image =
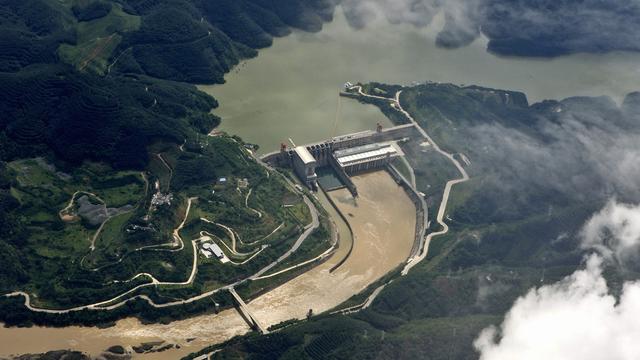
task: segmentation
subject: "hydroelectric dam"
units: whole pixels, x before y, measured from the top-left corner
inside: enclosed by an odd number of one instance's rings
[[[312,189],[316,189],[319,183],[326,191],[341,186],[346,186],[355,198],[358,190],[348,176],[368,171],[377,170],[387,166],[392,158],[403,155],[402,151],[396,143],[398,141],[407,141],[413,138],[422,138],[414,124],[406,124],[388,128],[382,128],[379,124],[376,130],[371,130],[339,136],[320,142],[289,147],[285,144],[281,145],[280,151],[269,153],[260,158],[265,162],[274,166],[292,168],[301,181]],[[322,181],[328,177],[317,174],[316,170],[323,173],[328,173],[322,169],[329,167],[328,172],[336,177],[339,182],[332,186],[330,181]]]
[[[348,189],[354,198],[358,196],[358,191],[350,176],[365,172],[386,169],[392,177],[406,192],[416,207],[416,218],[415,239],[410,258],[422,251],[424,244],[423,240],[428,226],[428,220],[427,205],[422,194],[417,191],[412,185],[391,163],[392,158],[404,155],[398,143],[414,140],[425,142],[424,137],[414,123],[385,128],[378,125],[376,129],[339,136],[320,142],[289,147],[282,143],[280,150],[262,156],[261,160],[273,166],[292,168],[301,181],[314,191],[319,185],[325,192],[344,187]]]

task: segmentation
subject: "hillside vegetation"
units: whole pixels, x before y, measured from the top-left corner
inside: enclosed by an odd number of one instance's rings
[[[249,358],[267,353],[270,358],[293,359],[344,358],[357,359],[475,359],[479,356],[471,344],[483,328],[500,322],[515,300],[531,288],[557,282],[581,266],[584,250],[580,245],[580,231],[585,222],[613,196],[627,203],[640,200],[638,189],[612,162],[634,145],[640,130],[637,114],[638,94],[629,94],[621,106],[606,98],[572,98],[529,105],[523,93],[469,86],[463,87],[447,84],[428,84],[407,88],[377,84],[364,85],[366,93],[377,87],[392,95],[402,89],[401,103],[443,148],[459,157],[466,156],[471,164],[464,164],[472,180],[454,187],[444,218],[450,227],[448,235],[432,238],[427,259],[406,275],[396,279],[385,288],[368,309],[352,315],[323,315],[285,328],[277,333],[260,337],[250,336],[229,341],[213,358]],[[445,181],[459,176],[452,165],[430,147],[410,143],[402,145],[415,172],[418,190],[425,194],[431,216],[437,211]],[[640,276],[639,267],[610,264],[605,273],[610,286],[617,293],[623,279],[636,279]],[[377,105],[394,120],[396,111],[383,101],[359,98]],[[440,228],[433,220],[430,232]]]
[[[222,83],[224,74],[242,59],[257,55],[256,49],[270,45],[274,36],[286,35],[295,27],[316,32],[331,16],[333,8],[331,1],[212,0],[0,0],[0,174],[0,250],[8,257],[0,271],[0,294],[21,290],[31,294],[34,307],[65,308],[105,300],[151,280],[145,276],[131,278],[141,272],[148,272],[164,282],[184,282],[191,272],[193,255],[191,242],[206,232],[222,247],[231,244],[231,236],[219,226],[200,221],[200,217],[230,226],[240,238],[254,243],[238,245],[237,253],[227,253],[231,261],[239,264],[255,254],[255,259],[242,266],[201,258],[199,274],[189,286],[169,286],[138,291],[160,302],[201,293],[243,278],[277,258],[288,249],[310,219],[307,206],[278,179],[271,176],[248,155],[240,138],[206,136],[221,120],[210,113],[218,102],[189,83]],[[11,324],[43,323],[54,324],[82,323],[91,324],[132,314],[142,314],[149,319],[174,318],[209,308],[200,304],[161,313],[137,301],[110,314],[86,311],[64,316],[28,312],[22,305],[22,298],[2,299],[2,321]],[[185,240],[184,251],[166,251],[176,245],[172,233],[184,218],[188,198],[196,198],[181,233]],[[329,247],[324,219],[316,242],[302,256],[312,255]],[[216,185],[220,176],[228,178],[229,186]],[[283,210],[283,203],[295,210]]]
[[[187,126],[194,123],[199,131],[206,132],[218,123],[208,112],[217,105],[215,101],[192,86],[165,80],[207,83],[222,82],[224,74],[242,58],[256,55],[255,48],[271,45],[272,36],[287,34],[290,25],[318,31],[323,20],[328,20],[332,9],[326,1],[290,1],[286,5],[268,1],[166,1],[132,0],[116,2],[100,0],[30,0],[18,2],[5,0],[0,2],[0,16],[2,32],[0,36],[0,86],[5,94],[0,101],[0,160],[5,161],[52,152],[62,160],[76,163],[85,159],[106,161],[117,168],[142,168],[147,162],[144,148],[153,140],[164,139],[178,143],[184,142]]]

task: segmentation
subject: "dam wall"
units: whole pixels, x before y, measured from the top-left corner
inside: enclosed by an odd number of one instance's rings
[[[400,174],[398,170],[392,165],[388,165],[387,170],[395,181],[405,190],[411,200],[415,204],[416,210],[416,217],[415,240],[409,258],[413,257],[419,254],[423,251],[424,242],[428,221],[428,210],[427,205],[423,197],[414,189],[406,178]]]
[[[319,167],[330,165],[330,160],[332,152],[341,149],[381,142],[387,141],[398,140],[405,138],[409,138],[422,137],[413,124],[405,124],[376,131],[372,130],[340,136],[321,142],[303,145],[315,158]],[[293,149],[283,151],[278,151],[265,154],[260,159],[273,166],[285,167],[290,166],[293,156]]]

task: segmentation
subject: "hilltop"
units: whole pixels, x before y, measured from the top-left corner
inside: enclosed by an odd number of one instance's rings
[[[20,291],[30,295],[30,306],[45,309],[79,309],[71,312],[31,312],[24,307],[22,295],[2,300],[2,321],[11,324],[43,323],[61,325],[72,323],[95,324],[135,314],[150,320],[176,318],[208,309],[209,299],[162,312],[147,303],[166,303],[178,297],[187,298],[239,281],[272,263],[296,241],[311,218],[312,207],[303,202],[303,196],[287,184],[285,179],[260,166],[240,138],[225,135],[207,136],[221,120],[210,113],[218,102],[189,83],[222,83],[224,74],[242,59],[258,55],[256,49],[271,45],[273,37],[287,35],[293,27],[316,32],[331,16],[333,8],[329,1],[294,1],[284,4],[268,1],[29,0],[24,2],[0,1],[0,86],[4,95],[0,100],[0,237],[0,248],[8,257],[0,273],[0,293]],[[330,246],[325,213],[315,228],[309,240],[287,261],[312,258]],[[199,244],[213,241],[226,250],[229,263],[199,258]],[[114,304],[138,296],[128,307],[115,306],[112,312],[87,311],[88,304]],[[266,287],[289,278],[289,274],[262,285]],[[218,301],[224,307],[231,301],[223,296]]]

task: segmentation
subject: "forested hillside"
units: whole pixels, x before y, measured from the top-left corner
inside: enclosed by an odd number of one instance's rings
[[[90,245],[94,262],[121,261],[134,244],[142,242],[156,244],[167,240],[179,212],[183,210],[186,190],[194,191],[194,178],[211,186],[217,171],[229,176],[236,173],[250,179],[262,170],[249,167],[244,159],[237,159],[242,143],[223,139],[212,140],[213,154],[204,154],[204,142],[196,142],[197,134],[208,134],[220,121],[209,112],[218,105],[215,100],[189,83],[222,83],[224,74],[242,59],[257,55],[256,49],[270,45],[273,37],[288,34],[292,26],[315,32],[331,16],[333,8],[329,1],[210,0],[0,0],[0,200],[0,251],[7,257],[0,271],[0,292],[26,290],[43,295],[54,303],[70,305],[118,291],[83,278],[97,274],[81,269]],[[107,225],[105,238],[123,241],[94,252],[88,241],[102,241],[97,237],[107,220],[65,215],[65,209],[73,211],[97,206],[119,215]],[[157,180],[166,191],[174,190],[176,199],[171,207],[160,208],[156,216],[150,216],[151,182]],[[181,279],[188,263],[179,256],[173,274],[160,274]],[[191,155],[191,162],[159,157],[161,152],[176,153],[181,144],[179,156]],[[149,263],[149,258],[125,258],[130,270]],[[130,230],[141,226],[150,231],[139,233]],[[157,260],[152,266],[164,271]],[[236,215],[245,210],[235,209]]]
[[[139,284],[150,285],[139,292],[159,303],[192,296],[238,280],[282,254],[309,220],[304,202],[252,160],[236,136],[204,137],[221,120],[210,113],[218,102],[192,85],[222,83],[226,72],[295,28],[316,32],[332,17],[335,0],[0,0],[0,255],[0,294],[19,291],[32,293],[35,307],[66,308],[113,298]],[[266,336],[251,335],[231,340],[216,357],[283,358],[476,359],[473,341],[484,327],[500,322],[515,300],[530,288],[558,281],[580,267],[585,252],[580,242],[580,229],[588,218],[613,198],[630,203],[640,200],[637,182],[637,153],[631,151],[640,136],[640,94],[630,94],[620,106],[608,98],[574,98],[530,104],[523,93],[468,86],[429,83],[404,89],[399,101],[444,149],[465,161],[471,180],[454,188],[446,214],[450,232],[431,241],[428,258],[408,274],[391,282],[368,309],[352,315],[320,315]],[[488,39],[488,50],[499,54],[521,56],[555,56],[576,52],[639,51],[639,5],[625,1],[488,0],[451,2],[431,1],[465,6],[449,8],[437,42],[444,47],[465,46],[483,33]],[[280,223],[283,230],[268,249],[260,248],[264,255],[244,269],[209,261],[190,286],[172,286],[189,278],[195,246],[178,256],[158,251],[150,255],[144,250],[174,244],[173,232],[195,239],[201,231],[216,231],[204,217],[236,226],[243,237],[258,234],[265,240]],[[191,305],[159,310],[138,299],[112,312],[83,311],[63,316],[33,312],[25,308],[23,295],[2,299],[1,320],[8,324],[97,324],[136,314],[150,321],[171,320],[210,309],[210,298]],[[425,144],[402,145],[415,172],[417,190],[425,194],[431,221],[435,218],[446,180],[457,176],[456,169]],[[620,270],[615,264],[604,270],[613,293],[619,293],[624,280],[640,278],[637,263]],[[411,24],[427,25],[440,7],[418,6],[430,2],[382,1],[387,4],[409,3]],[[303,255],[320,253],[328,237],[326,217],[318,232]],[[370,83],[364,90],[392,94],[402,87]],[[152,272],[170,285],[158,292],[150,279],[135,274]],[[373,102],[394,120],[401,116],[386,100]],[[395,22],[405,22],[404,14],[386,9],[383,15]],[[351,23],[366,23],[353,8],[345,8]],[[345,306],[362,303],[365,295],[357,294]],[[231,298],[221,298],[222,306],[231,304]],[[440,230],[434,220],[429,231]]]
[[[0,2],[0,20],[1,28],[0,85],[5,95],[0,100],[1,115],[0,120],[0,160],[4,161],[53,151],[60,159],[77,163],[85,159],[104,160],[117,167],[140,168],[146,164],[144,148],[153,138],[164,138],[178,143],[183,141],[187,124],[199,123],[201,132],[211,128],[218,121],[207,113],[216,105],[214,100],[190,86],[162,80],[208,83],[222,82],[224,74],[241,59],[257,55],[254,49],[270,45],[272,37],[287,34],[291,25],[310,30],[318,30],[323,20],[329,19],[332,10],[327,1],[290,1],[285,3],[265,1],[191,1],[183,0],[161,1],[136,0],[120,1],[79,1],[29,0],[20,2],[5,0]]]
[[[453,187],[445,216],[450,233],[432,239],[426,261],[388,284],[367,310],[350,315],[324,315],[299,323],[269,336],[250,336],[229,341],[216,358],[248,358],[266,353],[271,358],[296,359],[339,358],[363,359],[478,359],[473,343],[482,329],[492,324],[499,324],[516,299],[532,288],[555,283],[581,267],[587,249],[582,242],[582,228],[588,220],[614,198],[623,203],[634,203],[640,200],[640,193],[630,174],[637,170],[634,164],[617,160],[637,154],[636,142],[640,132],[637,93],[629,94],[620,107],[608,97],[581,97],[530,104],[523,93],[470,86],[431,83],[408,88],[378,84],[364,85],[365,91],[392,94],[402,89],[401,104],[443,149],[459,158],[466,157],[465,167],[472,180]],[[441,230],[434,220],[446,180],[460,177],[453,166],[432,149],[409,143],[402,147],[415,171],[417,189],[426,194],[432,231]],[[604,274],[612,293],[619,294],[624,279],[638,279],[640,272],[637,262],[617,263],[608,263]],[[385,101],[359,97],[380,106],[393,120],[398,112]],[[343,307],[361,303],[365,297],[359,295]]]

